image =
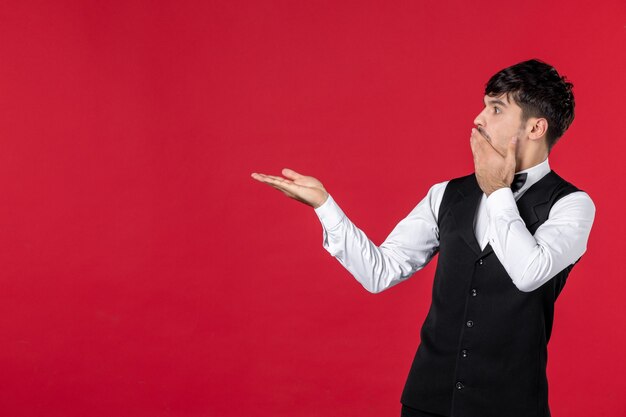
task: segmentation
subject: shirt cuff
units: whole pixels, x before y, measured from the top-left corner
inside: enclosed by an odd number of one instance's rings
[[[510,188],[500,188],[489,195],[487,199],[487,212],[489,217],[491,218],[500,212],[507,211],[513,211],[518,214],[519,214],[518,208],[512,192]]]
[[[327,199],[321,206],[314,209],[323,226],[328,230],[332,229],[342,222],[345,216],[344,212],[340,208],[330,194]]]

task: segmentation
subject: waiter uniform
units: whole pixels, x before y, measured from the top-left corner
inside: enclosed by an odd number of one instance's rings
[[[376,247],[345,215],[331,198],[316,210],[324,229],[324,247],[334,256],[371,292],[379,292],[405,280],[439,253],[432,294],[432,303],[421,330],[421,342],[412,364],[401,399],[404,416],[497,417],[548,417],[547,347],[552,327],[555,301],[565,284],[568,274],[584,252],[595,213],[595,207],[589,196],[551,171],[547,160],[515,176],[525,182],[517,189],[499,189],[486,198],[473,174],[435,185],[426,197],[394,230],[380,247]]]

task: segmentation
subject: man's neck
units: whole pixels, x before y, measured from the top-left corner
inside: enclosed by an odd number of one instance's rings
[[[535,166],[543,162],[548,156],[548,151],[544,152],[539,152],[531,154],[524,155],[519,157],[516,162],[516,168],[515,172],[520,172]]]

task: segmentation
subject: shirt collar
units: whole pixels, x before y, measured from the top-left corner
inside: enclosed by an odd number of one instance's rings
[[[544,161],[534,166],[515,173],[527,173],[527,177],[526,181],[522,187],[518,191],[513,194],[516,199],[520,197],[523,193],[547,174],[550,172],[551,168],[550,168],[548,159],[547,157]]]

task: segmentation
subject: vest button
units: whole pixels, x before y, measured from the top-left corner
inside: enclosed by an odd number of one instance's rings
[[[479,259],[478,263],[479,265],[483,265],[483,263],[484,263],[482,258],[480,259]]]
[[[472,289],[471,291],[471,295],[474,297],[478,296],[477,295],[477,291],[476,289]]]
[[[473,321],[469,320],[466,323],[467,327],[471,327],[469,328],[473,327],[474,324]]]
[[[463,358],[466,358],[468,355],[468,351],[465,349],[464,348],[461,352]]]
[[[459,390],[463,389],[464,387],[464,386],[461,382],[457,382],[456,384],[456,388]]]

